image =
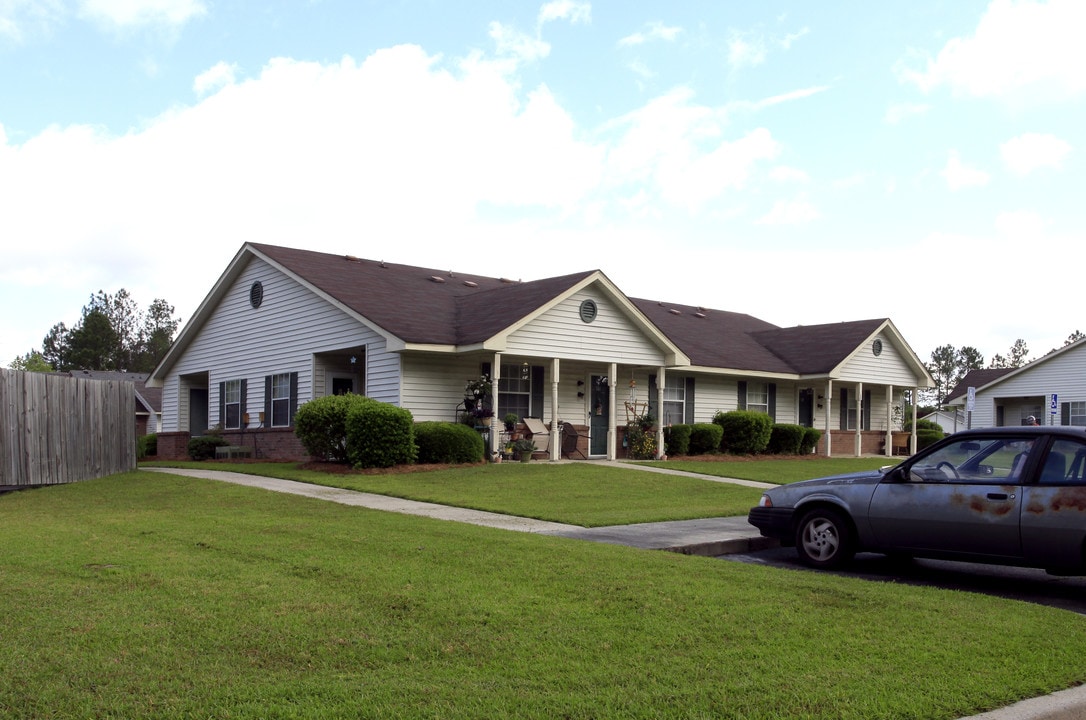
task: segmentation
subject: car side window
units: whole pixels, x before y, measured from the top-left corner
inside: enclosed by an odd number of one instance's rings
[[[1086,485],[1086,444],[1072,439],[1058,439],[1053,444],[1046,457],[1039,476],[1038,483],[1042,485]]]
[[[910,482],[954,482],[980,484],[1017,483],[1022,482],[1022,474],[1036,439],[1008,437],[986,438],[973,436],[951,443],[925,456],[919,457],[910,468],[909,477]]]

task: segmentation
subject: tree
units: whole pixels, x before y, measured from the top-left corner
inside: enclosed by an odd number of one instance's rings
[[[151,372],[170,346],[181,320],[173,316],[174,308],[163,299],[155,299],[145,316],[126,290],[122,289],[112,296],[102,290],[92,296],[83,310],[81,319],[74,328],[69,329],[62,323],[55,324],[43,340],[41,354],[46,363],[59,370],[65,371],[77,369]]]
[[[16,357],[9,365],[9,369],[31,372],[51,372],[55,369],[48,363],[40,352],[36,350],[32,350],[22,356]]]
[[[999,354],[994,355],[989,365],[989,368],[1017,368],[1022,366],[1028,362],[1028,356],[1029,352],[1028,347],[1024,339],[1017,339],[1009,351],[1009,358]]]
[[[935,405],[942,406],[950,393],[970,370],[983,368],[984,358],[976,348],[969,346],[963,346],[959,350],[948,344],[939,347],[931,353],[931,361],[927,367],[936,383],[934,390]]]
[[[1066,346],[1078,341],[1086,337],[1081,331],[1077,330],[1070,334],[1064,344]]]

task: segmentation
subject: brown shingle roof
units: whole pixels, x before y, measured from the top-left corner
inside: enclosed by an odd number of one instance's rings
[[[830,372],[844,361],[869,337],[886,323],[886,319],[863,320],[786,328],[756,332],[753,336],[755,340],[786,361],[799,374],[822,374]]]
[[[969,387],[979,388],[988,384],[1015,370],[1017,368],[988,368],[970,370],[960,382],[955,387],[948,396],[944,402],[948,403],[952,400],[965,395]]]
[[[256,243],[249,243],[253,249],[289,270],[394,336],[408,343],[451,345],[483,341],[593,273],[587,272],[524,283],[446,270],[431,269]]]

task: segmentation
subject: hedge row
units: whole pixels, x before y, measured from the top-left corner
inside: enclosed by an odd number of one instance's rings
[[[666,451],[669,456],[694,455],[721,452],[736,454],[781,454],[786,455],[811,454],[821,437],[821,431],[797,425],[785,424],[774,424],[768,415],[759,412],[738,410],[717,413],[712,423],[678,424],[665,428]]]

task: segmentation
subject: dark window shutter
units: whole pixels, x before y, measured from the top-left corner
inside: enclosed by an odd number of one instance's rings
[[[685,381],[685,395],[684,422],[688,424],[694,423],[694,395],[695,381],[693,377],[687,377]]]
[[[247,380],[243,379],[241,381],[241,391],[240,410],[241,416],[243,419],[247,411]]]
[[[839,414],[840,430],[848,429],[848,392],[847,388],[842,388],[840,391],[840,401]]]
[[[493,365],[489,362],[483,362],[480,366],[480,375],[485,376],[492,381],[493,379],[491,370]]]
[[[531,399],[530,416],[533,417],[543,418],[544,401],[544,370],[543,366],[531,366]]]
[[[292,426],[298,403],[298,373],[293,371],[290,375],[290,393],[289,416],[288,425]]]
[[[272,407],[272,377],[269,375],[264,377],[264,384],[265,388],[264,395],[264,408],[266,423],[270,428],[272,421],[272,415],[271,411]]]
[[[863,393],[863,406],[862,410],[863,414],[863,421],[862,430],[871,430],[871,399],[872,395],[870,390],[865,390]]]
[[[768,413],[773,421],[775,422],[776,399],[776,383],[768,383]]]
[[[658,418],[659,416],[657,405],[657,388],[656,375],[651,373],[648,377],[648,414],[654,418]]]
[[[1066,426],[1070,425],[1070,402],[1062,402],[1061,405],[1061,425]]]
[[[226,424],[225,411],[225,382],[219,382],[219,427],[225,429]]]
[[[743,410],[747,409],[747,381],[738,381],[738,409]]]

